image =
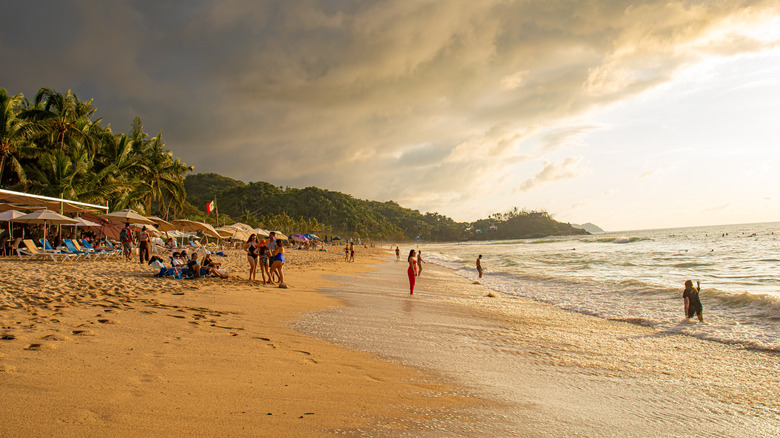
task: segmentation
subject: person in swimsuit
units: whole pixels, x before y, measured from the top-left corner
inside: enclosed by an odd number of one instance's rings
[[[143,264],[148,262],[150,257],[149,252],[150,236],[147,230],[146,226],[143,226],[142,231],[138,233],[139,249],[139,255],[140,263]]]
[[[480,254],[476,260],[476,268],[478,272],[479,278],[482,278],[483,273],[483,269],[481,265],[481,261],[482,255]]]
[[[270,274],[273,279],[273,273],[276,273],[279,279],[279,288],[286,288],[287,286],[284,282],[283,271],[282,269],[285,262],[285,255],[284,246],[282,240],[277,240],[272,263],[270,267]]]
[[[420,276],[422,271],[423,270],[422,265],[424,262],[422,258],[421,257],[421,251],[418,251],[417,254],[417,276]]]
[[[354,244],[351,243],[350,246],[350,262],[354,262],[355,254]]]
[[[415,255],[415,250],[410,250],[408,258],[408,262],[409,266],[407,272],[409,278],[410,290],[410,295],[414,295],[414,290],[415,282],[417,274],[417,268],[416,270],[417,261]]]
[[[397,261],[400,261],[400,250],[398,246],[397,246],[395,250]]]
[[[684,306],[685,314],[688,319],[692,318],[694,314],[698,316],[699,321],[703,323],[703,317],[702,312],[703,308],[699,298],[700,284],[697,280],[697,287],[694,289],[692,280],[687,280],[684,284],[685,288],[683,292]]]
[[[259,241],[259,263],[263,280],[263,284],[270,283],[272,284],[269,269],[269,260],[271,256],[271,253],[267,245],[267,243],[264,239]]]
[[[244,246],[244,249],[247,253],[247,258],[250,268],[249,276],[249,280],[256,280],[256,273],[258,261],[259,254],[258,253],[258,245],[257,238],[256,234],[251,234]]]

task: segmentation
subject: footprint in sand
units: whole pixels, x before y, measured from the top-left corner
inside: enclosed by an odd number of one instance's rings
[[[25,347],[24,346],[24,350],[35,351],[37,351],[47,349],[54,349],[57,347],[56,346],[52,344],[32,343]]]
[[[82,336],[95,336],[95,334],[93,331],[80,329],[78,330],[73,330],[71,333],[75,335]]]
[[[52,341],[69,341],[72,339],[68,337],[63,335],[57,334],[48,334],[50,335],[42,336],[40,339]]]
[[[0,374],[5,373],[11,373],[16,371],[16,367],[11,365],[7,364],[0,363]]]

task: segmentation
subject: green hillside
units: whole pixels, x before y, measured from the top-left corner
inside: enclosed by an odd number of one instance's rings
[[[357,199],[347,194],[311,187],[301,189],[278,187],[265,182],[244,183],[214,173],[188,175],[184,181],[188,204],[193,204],[184,211],[189,216],[195,216],[213,222],[214,215],[205,215],[206,203],[216,198],[221,221],[226,219],[244,222],[250,225],[290,232],[308,232],[384,240],[409,240],[417,238],[430,241],[453,241],[473,239],[501,239],[535,237],[542,235],[587,234],[583,231],[554,220],[545,213],[525,212],[512,212],[494,215],[490,218],[470,224],[456,222],[450,218],[434,213],[424,213],[402,207],[393,201],[382,202]]]

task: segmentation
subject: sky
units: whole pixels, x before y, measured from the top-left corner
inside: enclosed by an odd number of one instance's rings
[[[459,221],[471,221],[514,208],[547,211],[561,222],[594,223],[610,231],[780,221],[780,137],[777,130],[780,107],[780,1],[718,1],[398,0],[374,1],[335,0],[47,1],[0,1],[0,88],[30,97],[41,87],[76,93],[82,101],[92,98],[100,116],[117,132],[128,132],[132,119],[138,115],[151,135],[161,131],[167,147],[198,173],[213,172],[246,182],[266,181],[278,186],[323,188],[348,193],[357,198],[394,202],[423,212],[438,212]]]

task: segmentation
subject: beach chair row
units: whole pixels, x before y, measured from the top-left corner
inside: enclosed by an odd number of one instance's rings
[[[44,260],[49,259],[55,262],[76,260],[82,258],[106,258],[121,254],[121,250],[112,248],[94,248],[86,239],[81,239],[80,243],[74,240],[68,239],[63,240],[65,247],[56,249],[53,248],[47,239],[41,239],[42,249],[35,245],[31,239],[26,239],[21,242],[21,246],[16,250],[20,260]]]

